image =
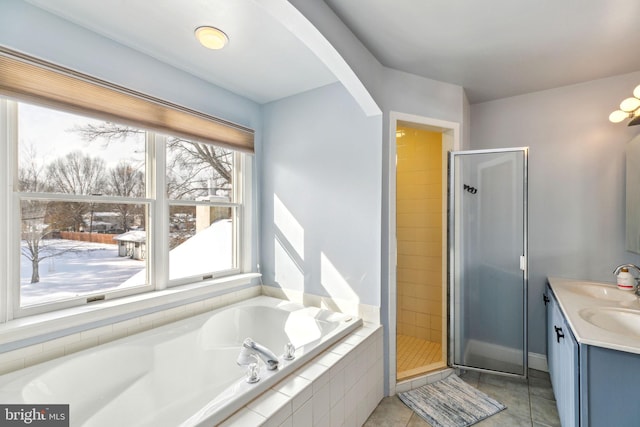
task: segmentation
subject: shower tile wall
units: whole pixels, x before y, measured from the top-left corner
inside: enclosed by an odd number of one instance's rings
[[[442,209],[442,134],[435,132],[399,127],[397,142],[397,242],[398,250],[397,273],[397,333],[440,343],[442,339],[443,311],[442,255],[443,251]]]

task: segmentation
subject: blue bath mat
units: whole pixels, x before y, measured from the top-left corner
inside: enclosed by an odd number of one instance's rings
[[[398,394],[400,399],[426,421],[434,427],[464,427],[472,425],[505,409],[504,405],[488,396],[484,393],[469,385],[455,375],[451,375],[446,378],[437,382],[420,387],[420,388]]]

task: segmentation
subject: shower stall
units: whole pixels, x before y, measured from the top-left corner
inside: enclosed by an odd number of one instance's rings
[[[442,369],[446,366],[446,187],[447,142],[441,131],[400,124],[397,128],[396,172],[397,176],[396,185],[397,303],[396,346],[396,379],[402,381]]]

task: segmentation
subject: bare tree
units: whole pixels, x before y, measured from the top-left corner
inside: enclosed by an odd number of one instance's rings
[[[85,155],[80,151],[73,151],[66,155],[53,161],[47,168],[47,179],[55,191],[67,194],[74,194],[89,195],[103,192],[105,185],[104,177],[105,173],[105,165],[103,160]]]
[[[168,161],[168,176],[167,191],[170,198],[175,199],[193,198],[207,195],[213,190],[230,190],[232,183],[232,177],[233,155],[231,151],[211,144],[196,142],[177,137],[169,137],[167,148],[170,154]],[[79,133],[82,138],[87,141],[102,141],[106,144],[124,140],[130,136],[140,134],[145,131],[124,125],[108,122],[103,122],[98,125],[87,125],[74,128],[73,131]]]
[[[232,184],[233,155],[231,151],[214,145],[188,141],[177,138],[171,138],[168,142],[168,149],[171,154],[168,159],[168,168],[167,193],[170,198],[175,199],[193,198],[214,194],[218,190],[230,191]]]
[[[36,150],[32,145],[26,145],[21,151],[19,158],[20,159],[18,171],[18,189],[22,192],[39,192],[48,191],[49,189],[44,178],[44,166],[37,163],[36,159],[38,158]]]
[[[106,145],[112,142],[119,140],[125,141],[128,136],[144,133],[143,130],[138,129],[123,125],[113,123],[113,122],[104,121],[96,125],[88,123],[82,126],[76,126],[70,130],[78,134],[79,134],[81,138],[88,142],[101,141]]]
[[[67,215],[56,215],[57,207],[61,203],[45,202],[36,200],[22,199],[21,204],[21,238],[23,242],[21,253],[32,265],[31,284],[40,282],[39,265],[42,260],[58,256],[70,251],[75,251],[74,247],[62,248],[53,241],[49,239],[57,229],[57,218],[67,218]],[[18,187],[21,192],[39,192],[50,191],[50,187],[43,178],[45,168],[35,160],[38,156],[33,146],[29,146],[21,152],[18,173]]]
[[[137,168],[133,165],[125,161],[121,161],[118,165],[109,170],[107,185],[107,190],[109,194],[125,197],[143,197],[145,192],[144,174]],[[126,232],[131,229],[131,226],[136,216],[141,214],[139,206],[130,204],[118,204],[114,207],[120,216],[120,228]]]
[[[196,142],[170,135],[167,140],[166,191],[169,198],[175,200],[192,200],[222,193],[227,194],[233,189],[233,165],[234,155],[232,151],[212,144]],[[103,122],[96,125],[86,125],[72,129],[88,142],[101,142],[106,145],[130,140],[143,134],[144,130],[110,122]],[[180,206],[172,206],[170,212],[170,248],[175,247],[192,236],[196,232],[189,219],[195,215],[192,208],[186,207],[184,213]],[[110,190],[120,195],[127,195],[128,188],[133,188],[132,170],[123,168],[112,170],[111,182],[116,178],[120,184]],[[125,231],[129,228],[130,205],[123,205],[118,207],[123,222],[122,227]]]
[[[46,259],[56,257],[68,252],[75,252],[79,249],[74,245],[61,245],[59,239],[52,239],[53,235],[58,228],[57,224],[51,221],[51,208],[55,208],[56,202],[47,202],[35,200],[21,200],[21,239],[23,243],[21,250],[21,254],[30,262],[32,268],[31,283],[37,283],[40,281],[39,268],[39,263]]]
[[[100,194],[104,191],[106,183],[104,179],[105,171],[104,161],[99,158],[94,158],[84,154],[80,151],[73,151],[63,157],[56,159],[47,166],[47,180],[53,191],[68,194],[87,195],[96,194]],[[66,203],[67,210],[66,214],[72,224],[72,228],[75,232],[84,226],[84,216],[89,211],[90,207],[88,203],[77,203]]]
[[[31,283],[37,283],[40,281],[39,272],[39,264],[42,259],[41,249],[43,238],[51,231],[47,231],[48,226],[44,222],[46,208],[46,204],[39,201],[33,201],[30,200],[21,202],[21,222],[22,226],[21,233],[21,240],[26,243],[21,248],[21,254],[31,262],[32,270]]]
[[[115,167],[109,170],[107,184],[107,190],[109,194],[126,197],[144,197],[144,175],[140,170],[130,163],[126,161],[120,161]]]

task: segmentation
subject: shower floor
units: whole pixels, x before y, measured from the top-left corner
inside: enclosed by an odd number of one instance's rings
[[[402,335],[397,335],[397,382],[447,366],[442,357],[442,348],[441,343],[432,342],[420,338]]]

